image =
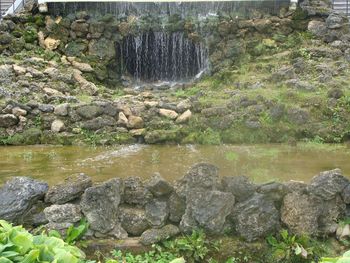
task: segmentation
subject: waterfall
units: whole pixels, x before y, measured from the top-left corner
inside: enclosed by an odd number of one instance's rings
[[[192,78],[202,71],[206,69],[208,65],[208,51],[203,42],[195,42],[185,36],[184,32],[158,32],[148,31],[136,36],[131,35],[126,36],[121,46],[122,62],[127,71],[137,80],[148,81],[152,81],[165,80],[169,81],[188,80]]]

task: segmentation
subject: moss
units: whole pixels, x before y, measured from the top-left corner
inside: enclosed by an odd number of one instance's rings
[[[4,137],[0,140],[1,142],[0,144],[9,145],[31,145],[40,144],[41,142],[42,131],[36,128],[32,128],[27,130],[26,130],[21,133],[17,133],[11,136],[5,137]]]

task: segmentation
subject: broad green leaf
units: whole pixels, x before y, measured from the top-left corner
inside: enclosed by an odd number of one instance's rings
[[[12,263],[14,262],[6,258],[2,257],[0,257],[0,263]]]
[[[40,251],[37,249],[30,251],[25,257],[23,261],[21,262],[24,263],[32,263],[37,262],[37,260],[39,257]]]
[[[29,233],[19,233],[11,239],[12,243],[17,247],[17,251],[21,254],[23,255],[32,247],[33,247],[32,239]]]

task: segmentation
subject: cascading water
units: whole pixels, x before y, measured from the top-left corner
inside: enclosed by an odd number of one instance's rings
[[[155,81],[162,80],[171,81],[188,80],[192,78],[202,71],[206,69],[208,65],[208,53],[204,43],[198,42],[194,42],[185,36],[184,32],[172,32],[174,33],[149,31],[137,36],[130,35],[125,38],[121,46],[122,61],[127,71],[138,81]]]

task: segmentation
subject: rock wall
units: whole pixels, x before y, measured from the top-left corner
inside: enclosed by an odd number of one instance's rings
[[[171,184],[166,182],[158,173],[144,183],[138,176],[125,179],[114,178],[98,184],[93,184],[88,176],[82,174],[68,178],[61,184],[49,187],[45,183],[24,177],[16,177],[8,181],[0,190],[0,218],[19,224],[34,226],[44,225],[49,229],[63,230],[76,223],[84,216],[90,224],[90,229],[85,238],[112,238],[121,239],[131,236],[140,236],[141,243],[148,245],[181,233],[187,233],[199,228],[210,234],[227,234],[239,236],[248,241],[253,241],[277,232],[281,228],[288,228],[292,233],[316,236],[335,235],[339,221],[348,215],[350,200],[350,182],[338,169],[322,172],[313,178],[309,184],[293,181],[282,183],[273,182],[259,185],[253,183],[243,176],[219,177],[218,168],[208,163],[197,163],[181,179]]]

